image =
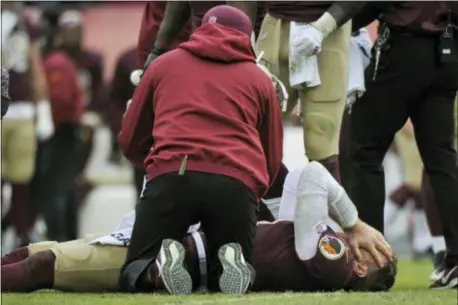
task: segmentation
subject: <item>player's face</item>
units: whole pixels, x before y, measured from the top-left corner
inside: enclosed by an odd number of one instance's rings
[[[362,257],[362,261],[360,262],[355,262],[354,267],[353,265],[353,270],[355,274],[362,278],[367,276],[372,273],[375,272],[380,269],[377,264],[375,260],[370,253],[363,249],[360,249],[360,250]],[[387,259],[383,256],[382,256],[385,260]],[[388,261],[383,262],[387,264]]]
[[[62,29],[60,33],[60,37],[61,43],[64,48],[73,49],[78,49],[81,47],[82,41],[82,27],[80,26],[73,26],[71,27],[66,27]]]

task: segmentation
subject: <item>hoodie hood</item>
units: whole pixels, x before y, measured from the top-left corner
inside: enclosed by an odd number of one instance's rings
[[[251,42],[251,38],[242,32],[213,22],[210,22],[203,25],[192,34],[189,41],[181,44],[178,48],[185,50],[195,56],[206,60],[229,63],[242,62],[247,61],[256,62],[255,54],[252,48]]]

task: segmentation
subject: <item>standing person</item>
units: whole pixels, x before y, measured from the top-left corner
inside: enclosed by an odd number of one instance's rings
[[[104,60],[102,54],[95,50],[88,49],[83,47],[84,29],[82,22],[82,13],[76,10],[64,10],[60,12],[57,21],[57,27],[59,34],[56,42],[57,46],[67,54],[76,64],[78,75],[78,81],[81,85],[83,95],[84,111],[82,118],[82,147],[78,161],[78,175],[73,188],[69,195],[68,209],[66,215],[69,230],[68,234],[72,239],[77,237],[78,217],[78,209],[82,204],[86,196],[93,187],[84,175],[84,171],[89,161],[93,149],[95,129],[100,123],[100,118],[104,113],[106,107],[103,103],[103,83]]]
[[[65,217],[68,209],[68,197],[78,172],[78,160],[81,153],[82,142],[81,137],[81,126],[80,122],[84,109],[82,92],[79,84],[77,67],[64,50],[57,48],[60,33],[50,32],[43,52],[45,57],[44,66],[49,88],[53,121],[56,131],[52,138],[41,144],[39,148],[38,165],[39,171],[35,176],[33,189],[44,216],[47,228],[47,235],[50,240],[65,241],[71,239],[69,232],[70,224]]]
[[[347,96],[349,43],[351,31],[351,23],[347,21],[364,6],[364,2],[304,1],[269,1],[265,3],[267,12],[262,25],[256,47],[257,52],[265,51],[261,63],[267,66],[288,88],[290,97],[299,96],[303,120],[305,150],[310,160],[315,160],[323,164],[338,181],[340,181],[338,161],[338,145],[340,129],[345,102]],[[297,99],[288,102],[287,112],[291,112],[295,108]],[[253,2],[244,2],[243,6],[249,11],[254,11],[249,5],[254,6]],[[307,62],[308,68],[301,67],[300,61]]]
[[[417,143],[423,163],[428,174],[437,204],[447,248],[444,276],[434,283],[433,287],[451,288],[457,286],[458,270],[458,223],[456,219],[458,212],[458,183],[456,167],[456,151],[454,147],[454,101],[458,85],[458,56],[455,44],[456,35],[453,22],[456,16],[449,9],[447,2],[376,2],[370,3],[375,13],[366,20],[365,25],[382,13],[380,34],[375,46],[375,55],[366,73],[366,94],[353,105],[351,116],[351,155],[353,166],[352,184],[350,188],[350,195],[358,208],[362,220],[383,232],[383,215],[385,195],[383,170],[381,164],[395,134],[410,117],[414,128]]]
[[[1,27],[2,33],[1,37],[2,67],[8,70],[11,84],[9,90],[10,104],[7,116],[2,120],[2,176],[2,181],[10,182],[12,187],[11,208],[8,214],[16,234],[19,245],[30,243],[30,231],[33,227],[32,214],[29,195],[29,183],[33,176],[35,169],[36,141],[45,141],[51,137],[54,131],[48,97],[46,78],[44,75],[42,58],[36,32],[23,14],[24,3],[20,1],[2,3],[1,20]]]
[[[203,20],[203,24],[191,37],[190,41],[156,59],[145,73],[126,112],[118,139],[127,158],[135,164],[145,167],[148,179],[137,207],[138,216],[135,223],[125,265],[120,277],[121,289],[128,291],[151,291],[153,285],[148,280],[149,268],[155,260],[170,292],[174,294],[189,294],[192,289],[191,280],[185,276],[182,267],[185,250],[181,247],[177,248],[162,240],[169,239],[180,240],[189,226],[200,220],[207,233],[209,261],[208,280],[210,290],[228,293],[245,293],[251,281],[250,265],[256,217],[256,206],[274,180],[280,167],[282,158],[282,127],[280,111],[272,81],[257,65],[250,41],[252,26],[248,16],[233,7],[219,6],[208,11]]]

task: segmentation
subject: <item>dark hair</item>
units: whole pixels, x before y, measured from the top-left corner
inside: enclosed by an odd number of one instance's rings
[[[393,287],[397,273],[397,261],[396,259],[392,262],[388,262],[385,266],[374,271],[368,274],[368,276],[361,278],[356,278],[349,283],[347,291],[364,291],[375,292],[388,291]]]

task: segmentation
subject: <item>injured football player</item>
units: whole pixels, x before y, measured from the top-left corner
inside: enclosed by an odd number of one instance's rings
[[[393,286],[396,274],[396,263],[389,246],[380,233],[360,221],[355,207],[345,192],[322,165],[316,162],[311,162],[302,168],[289,173],[285,181],[280,209],[281,220],[258,223],[254,244],[253,263],[256,274],[255,280],[251,287],[251,291],[332,291],[344,289],[354,291],[387,291]],[[16,250],[2,257],[2,292],[29,292],[41,289],[54,289],[73,292],[92,292],[117,291],[119,273],[124,262],[136,214],[132,212],[124,216],[113,234],[95,234],[81,239],[63,243],[49,242],[36,243]],[[162,265],[154,264],[147,276],[152,291],[167,290],[172,293],[179,281],[191,280],[194,291],[206,286],[205,236],[196,226],[190,228],[189,233],[182,241],[164,240],[162,252],[186,251],[177,255],[183,259],[177,264],[167,264],[168,256],[162,257]],[[183,270],[188,275],[184,278],[168,276],[172,274],[183,274]],[[331,217],[340,227],[330,224]],[[176,273],[174,268],[181,268],[180,272]]]

